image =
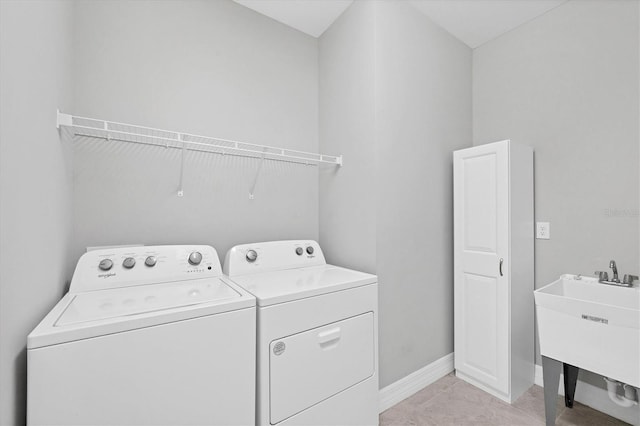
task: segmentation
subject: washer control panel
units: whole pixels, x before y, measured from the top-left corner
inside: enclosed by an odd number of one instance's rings
[[[78,262],[69,291],[74,292],[122,287],[221,276],[222,270],[216,250],[212,247],[204,245],[176,245],[174,246],[152,246],[130,247],[100,249],[85,253]]]
[[[236,276],[251,273],[264,272],[322,265],[326,264],[324,256],[317,242],[310,240],[296,240],[292,241],[281,241],[247,244],[235,246],[226,254],[224,266],[224,273],[230,276]]]

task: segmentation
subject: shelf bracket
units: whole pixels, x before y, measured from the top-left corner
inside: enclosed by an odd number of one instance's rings
[[[68,114],[61,113],[59,109],[57,109],[56,126],[57,129],[60,129],[60,126],[73,126],[72,116]]]
[[[182,139],[182,135],[178,133],[178,140],[182,142],[181,157],[181,162],[180,177],[179,188],[177,193],[178,197],[183,197],[184,193],[183,189],[184,169],[185,156],[186,148],[185,142]]]
[[[259,176],[265,160],[265,154],[263,153],[255,175],[254,180],[249,192],[249,198],[250,200],[254,200],[255,196],[254,195],[255,190]],[[267,149],[265,147],[264,151],[266,152]]]

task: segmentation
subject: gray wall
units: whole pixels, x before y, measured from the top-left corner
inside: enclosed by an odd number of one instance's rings
[[[69,250],[71,231],[71,156],[67,146],[61,143],[55,125],[55,108],[72,108],[71,71],[72,3],[60,1],[42,1],[36,2],[0,1],[0,333],[0,425],[24,423],[26,390],[26,336],[63,294],[70,265]]]
[[[321,151],[329,153],[341,153],[344,157],[345,167],[337,169],[322,169],[320,173],[320,241],[328,262],[372,273],[376,272],[376,224],[375,137],[374,61],[375,11],[373,2],[354,2],[319,39],[319,69],[320,111],[319,130]]]
[[[405,2],[381,2],[377,12],[376,43],[376,138],[377,170],[376,190],[377,202],[377,271],[380,281],[380,345],[381,385],[387,385],[415,371],[453,351],[453,235],[452,151],[470,146],[472,132],[471,119],[471,50]]]
[[[321,95],[320,148],[327,151],[335,146],[345,153],[345,168],[334,174],[321,174],[320,234],[323,247],[329,247],[329,261],[374,272],[379,275],[380,315],[380,386],[385,386],[453,351],[452,255],[452,217],[451,152],[471,144],[471,50],[405,2],[356,2],[320,39],[320,85]]]
[[[640,176],[638,164],[640,140],[639,125],[639,3],[635,1],[570,1],[542,16],[474,50],[473,59],[473,103],[474,145],[507,138],[533,147],[535,151],[535,216],[537,221],[550,221],[551,240],[536,240],[535,282],[537,288],[551,282],[564,273],[592,274],[596,270],[606,270],[610,259],[616,259],[621,273],[640,272],[639,209]],[[583,374],[584,379],[603,387],[602,381]]]
[[[75,24],[76,114],[155,127],[309,151],[318,151],[318,80],[317,40],[230,1],[83,1],[78,4]],[[318,167],[266,161],[258,182],[254,201],[248,195],[259,160],[192,152],[187,154],[183,199],[176,196],[180,172],[180,151],[92,140],[79,140],[74,147],[74,255],[78,257],[86,246],[131,243],[158,244],[200,243],[214,245],[222,258],[231,245],[262,240],[318,237]]]

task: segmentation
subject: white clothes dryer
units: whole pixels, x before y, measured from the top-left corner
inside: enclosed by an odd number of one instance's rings
[[[255,297],[222,276],[220,263],[216,250],[209,246],[188,246],[147,246],[104,249],[87,252],[79,260],[68,292],[28,337],[28,393],[27,424],[66,425],[246,425],[255,422]]]
[[[326,264],[321,248],[315,241],[281,241],[234,246],[227,254],[223,271],[236,283],[253,294],[258,302],[257,349],[257,398],[256,423],[260,425],[377,425],[379,401],[378,386],[377,276]]]

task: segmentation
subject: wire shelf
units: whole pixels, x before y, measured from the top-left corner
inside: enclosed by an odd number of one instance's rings
[[[124,142],[157,146],[185,150],[205,152],[224,155],[234,155],[262,159],[310,165],[326,164],[342,166],[342,156],[325,155],[269,146],[181,132],[158,129],[135,125],[83,117],[63,113],[57,111],[57,127],[69,128],[75,135]]]

